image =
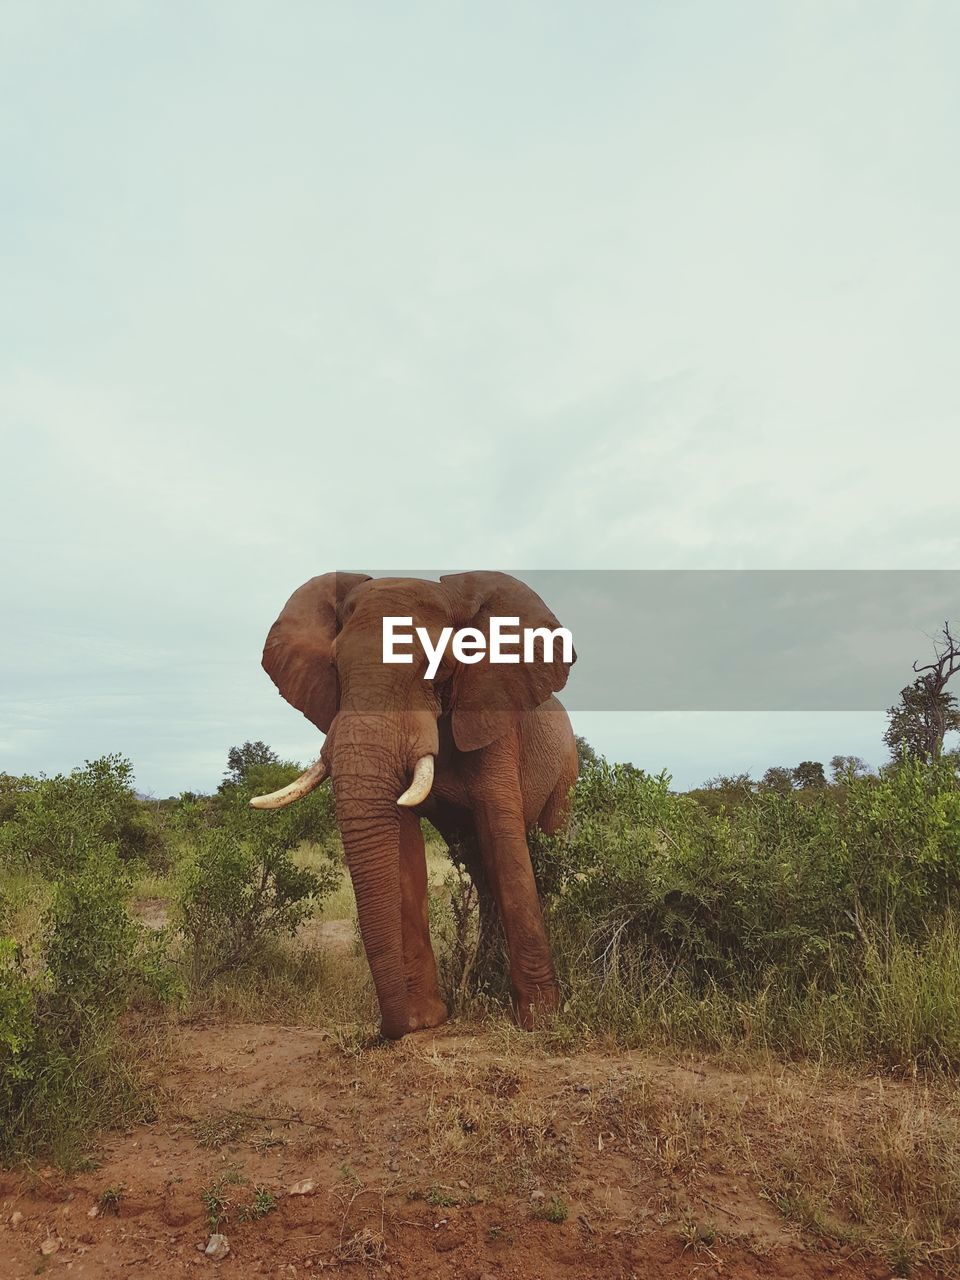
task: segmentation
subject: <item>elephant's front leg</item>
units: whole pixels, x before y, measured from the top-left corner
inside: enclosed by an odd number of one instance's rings
[[[539,1016],[556,1011],[559,995],[526,838],[521,798],[517,787],[515,794],[498,793],[496,801],[480,803],[476,815],[481,851],[487,876],[492,885],[500,911],[509,952],[511,984],[517,1021],[526,1029],[534,1029]]]
[[[424,841],[419,819],[412,812],[404,811],[400,820],[400,871],[403,953],[405,977],[407,986],[410,1031],[436,1026],[447,1020],[448,1012],[439,992],[436,964],[429,933],[427,879]]]

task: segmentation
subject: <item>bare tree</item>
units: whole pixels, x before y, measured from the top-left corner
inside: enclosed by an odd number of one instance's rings
[[[929,708],[930,737],[927,745],[930,759],[938,758],[942,752],[944,735],[956,719],[956,713],[951,719],[948,699],[944,696],[948,680],[960,670],[960,643],[951,634],[949,622],[945,621],[941,635],[934,640],[935,662],[921,666],[915,661],[913,667],[926,696]]]
[[[901,691],[901,704],[889,709],[890,724],[883,738],[895,753],[906,747],[908,753],[931,761],[941,757],[945,733],[960,728],[960,716],[954,696],[946,691],[947,682],[960,670],[960,642],[951,634],[949,622],[945,622],[941,634],[933,640],[935,659],[929,664],[912,663],[917,679]]]

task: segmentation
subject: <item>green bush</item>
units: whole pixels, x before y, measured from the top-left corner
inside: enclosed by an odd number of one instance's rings
[[[572,824],[566,836],[534,839],[532,852],[568,997],[568,1010],[597,1031],[607,1022],[628,1035],[649,1034],[652,1027],[681,1040],[730,1043],[750,1025],[782,1048],[819,1052],[824,1045],[899,1059],[898,1035],[914,1047],[914,1057],[960,1067],[960,1026],[936,988],[956,990],[955,911],[960,901],[960,793],[952,764],[908,761],[881,777],[848,777],[842,786],[790,792],[763,789],[715,812],[691,796],[672,793],[666,775],[654,778],[601,761],[586,767],[575,791]],[[924,1008],[910,997],[920,991]]]
[[[15,816],[17,810],[19,799],[32,780],[0,772],[0,824],[5,823]]]
[[[13,938],[0,937],[0,1118],[6,1119],[13,1112],[17,1093],[29,1075],[28,1064],[34,1029],[34,993],[24,971],[20,950]]]
[[[92,761],[64,776],[16,779],[5,791],[7,819],[0,824],[0,861],[37,869],[47,875],[78,869],[90,855],[106,844],[114,848],[124,862],[141,860],[157,870],[166,864],[166,848],[163,829],[156,815],[139,801],[133,789],[133,771],[131,763],[120,755],[108,755]]]
[[[0,938],[0,1159],[48,1154],[65,1164],[73,1162],[94,1128],[136,1114],[143,1101],[118,1033],[121,1018],[139,999],[167,999],[174,991],[173,975],[165,957],[165,938],[142,927],[128,912],[130,884],[127,872],[114,851],[106,847],[56,883],[52,903],[43,918],[37,960],[28,966],[16,942]]]
[[[343,872],[333,847],[328,845],[328,864],[318,872],[297,867],[291,855],[304,840],[333,829],[329,795],[318,791],[293,806],[275,812],[250,810],[250,795],[285,784],[276,780],[265,786],[261,777],[251,783],[228,785],[219,801],[216,826],[207,825],[205,813],[193,813],[190,824],[191,849],[180,870],[177,904],[178,921],[184,933],[193,984],[204,986],[227,971],[252,962],[271,938],[292,936],[314,906],[338,886]]]

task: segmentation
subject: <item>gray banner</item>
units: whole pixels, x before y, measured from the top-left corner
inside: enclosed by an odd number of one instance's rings
[[[571,629],[578,657],[561,699],[570,710],[721,711],[879,711],[895,702],[902,687],[913,680],[912,662],[932,659],[932,640],[948,618],[960,626],[960,571],[727,571],[509,570],[541,596],[563,626]],[[435,579],[452,570],[396,570],[373,575]]]

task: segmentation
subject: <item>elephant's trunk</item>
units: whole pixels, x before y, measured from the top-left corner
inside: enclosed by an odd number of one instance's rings
[[[394,1040],[410,1030],[402,942],[399,829],[400,813],[393,797],[375,800],[367,798],[358,803],[357,787],[363,780],[352,777],[346,795],[335,785],[338,824],[342,835],[346,860],[354,888],[361,936],[380,1006],[383,1035]]]
[[[411,1030],[403,952],[400,850],[400,823],[407,806],[423,802],[433,781],[433,758],[438,750],[436,719],[425,709],[388,714],[343,706],[331,731],[329,754],[337,820],[355,893],[360,931],[380,1005],[383,1035],[396,1039]],[[385,689],[373,706],[388,706]],[[344,681],[343,700],[350,701],[349,680]],[[372,705],[366,688],[367,705]]]

